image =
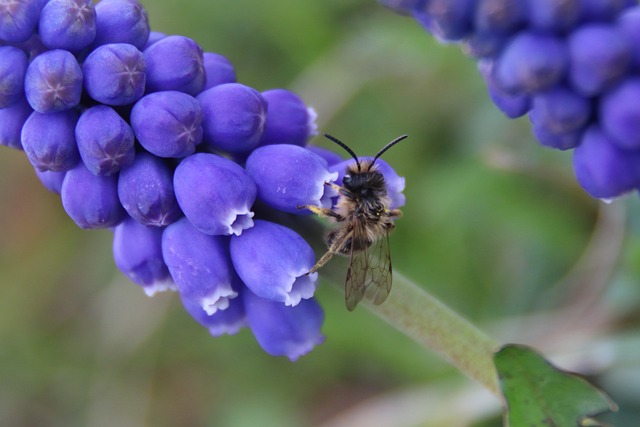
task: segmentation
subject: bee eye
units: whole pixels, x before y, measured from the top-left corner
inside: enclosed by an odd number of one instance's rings
[[[343,183],[347,183],[347,184],[351,182],[351,176],[347,174],[343,178]]]

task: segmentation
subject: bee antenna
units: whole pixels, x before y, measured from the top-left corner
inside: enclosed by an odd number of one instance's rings
[[[351,148],[346,145],[346,144],[334,137],[328,134],[324,134],[325,137],[331,140],[339,145],[343,148],[355,159],[358,169],[359,172],[361,169],[360,163],[357,156]]]
[[[371,162],[372,167],[373,165],[378,158],[389,149],[393,146],[400,142],[408,137],[409,136],[405,134],[398,137],[393,140],[383,147],[375,156],[372,163]]]

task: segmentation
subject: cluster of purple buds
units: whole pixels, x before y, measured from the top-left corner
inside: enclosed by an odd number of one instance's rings
[[[637,0],[378,0],[383,4],[415,19],[429,32],[441,41],[460,43],[466,53],[475,59],[493,102],[507,117],[514,118],[528,114],[535,137],[543,145],[562,150],[573,149],[574,169],[578,181],[587,192],[596,198],[611,199],[640,187],[640,58],[640,7]]]
[[[214,335],[235,333],[247,325],[266,353],[296,359],[324,340],[320,330],[325,315],[314,297],[318,273],[306,274],[316,261],[311,245],[289,227],[269,220],[275,211],[308,216],[298,205],[332,206],[337,195],[330,185],[340,174],[331,166],[342,159],[322,149],[305,147],[315,133],[315,114],[296,94],[280,88],[261,92],[237,82],[234,67],[223,55],[207,52],[188,37],[150,32],[147,14],[136,0],[103,0],[94,5],[90,0],[0,0],[0,144],[24,151],[44,186],[61,195],[64,210],[77,225],[86,229],[109,228],[114,232],[113,250],[116,266],[149,295],[166,290],[177,290],[188,313]],[[396,177],[395,188],[402,192],[402,179]]]

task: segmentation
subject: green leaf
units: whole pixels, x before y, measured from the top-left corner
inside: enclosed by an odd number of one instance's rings
[[[525,346],[509,344],[503,347],[495,354],[494,360],[499,377],[501,389],[506,399],[505,427],[550,427],[595,426],[601,425],[593,417],[608,411],[617,411],[617,405],[603,392],[578,375],[564,371],[555,367],[532,349]]]

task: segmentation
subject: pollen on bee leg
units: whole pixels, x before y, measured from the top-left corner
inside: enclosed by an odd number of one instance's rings
[[[325,208],[312,205],[306,205],[304,206],[298,206],[298,209],[307,209],[311,211],[313,213],[321,217],[327,218],[328,217],[338,218],[342,218],[339,214],[328,208]]]

